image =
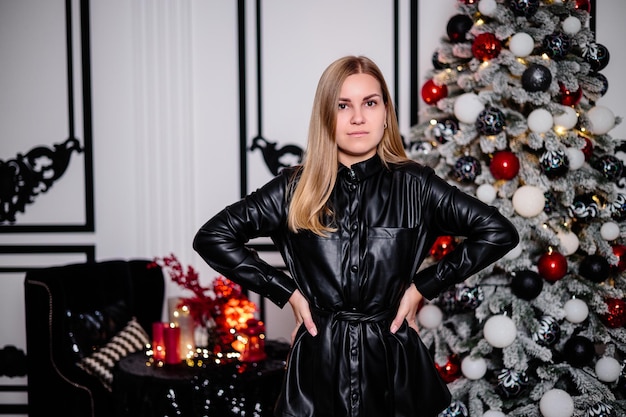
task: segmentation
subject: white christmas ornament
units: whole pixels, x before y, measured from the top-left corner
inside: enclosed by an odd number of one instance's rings
[[[506,417],[506,416],[503,412],[496,410],[489,410],[485,412],[482,417]]]
[[[512,202],[514,208],[517,213],[523,217],[530,218],[538,215],[543,212],[545,205],[545,199],[544,192],[538,187],[530,185],[525,185],[518,188],[513,195]]]
[[[611,130],[615,125],[615,116],[613,112],[608,108],[604,106],[595,106],[588,111],[587,116],[589,123],[589,129],[593,134],[597,135],[601,135],[605,134]]]
[[[600,233],[602,238],[608,241],[614,240],[618,238],[620,234],[620,229],[618,224],[614,222],[606,222],[601,226]]]
[[[421,326],[428,329],[433,329],[438,327],[442,323],[443,317],[443,313],[439,307],[433,304],[425,304],[420,310],[418,314],[418,321]]]
[[[477,358],[473,358],[467,355],[461,362],[461,370],[464,376],[468,379],[473,380],[477,380],[481,378],[486,374],[487,368],[487,364],[485,359],[481,357]]]
[[[525,57],[531,54],[534,48],[534,41],[532,37],[528,34],[523,32],[519,32],[512,36],[509,41],[509,49],[515,56],[520,57]]]
[[[541,412],[544,417],[571,417],[574,412],[574,403],[572,398],[566,391],[559,389],[551,389],[542,396],[539,406]]]
[[[564,32],[569,35],[571,35],[575,34],[579,32],[582,26],[582,25],[581,21],[577,18],[573,16],[569,16],[569,17],[565,19],[562,23],[562,27]]]
[[[565,319],[570,322],[576,324],[584,322],[588,316],[589,312],[589,309],[587,305],[583,300],[577,299],[569,299],[564,305]]]
[[[473,93],[464,93],[457,98],[454,104],[454,114],[460,122],[468,124],[474,124],[479,114],[483,111],[485,106],[477,95]]]
[[[606,356],[601,358],[596,362],[595,369],[596,374],[599,380],[605,382],[610,383],[615,382],[619,379],[621,371],[621,367],[619,362],[615,358]]]
[[[580,169],[584,164],[585,160],[585,156],[582,150],[575,148],[566,148],[566,152],[569,162],[569,170],[575,170]]]
[[[510,260],[518,258],[522,253],[522,248],[521,243],[519,243],[505,255],[504,258]]]
[[[572,129],[578,122],[578,116],[576,112],[572,107],[568,106],[559,106],[563,113],[553,116],[554,127],[566,130]]]
[[[517,331],[516,325],[511,318],[504,315],[496,315],[489,318],[485,323],[483,330],[484,337],[489,344],[497,348],[503,348],[512,344],[516,337]]]
[[[492,185],[488,184],[481,184],[476,190],[476,197],[481,201],[487,204],[491,203],[495,200],[496,196],[496,189]]]
[[[479,11],[482,15],[490,17],[494,15],[496,11],[497,5],[496,1],[494,0],[480,0],[479,4],[478,5],[478,9]]]
[[[559,230],[557,233],[557,237],[559,238],[560,244],[559,246],[561,254],[565,256],[571,255],[575,253],[579,247],[579,240],[578,236],[574,233],[569,231],[563,231]]]
[[[553,118],[551,114],[547,109],[539,108],[532,111],[529,115],[527,121],[529,129],[533,132],[538,133],[544,133],[551,129],[553,125]]]

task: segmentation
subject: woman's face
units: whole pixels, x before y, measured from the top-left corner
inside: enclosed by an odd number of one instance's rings
[[[338,147],[338,156],[339,162],[348,167],[354,164],[368,159],[374,155],[383,136],[386,117],[386,107],[383,101],[381,86],[377,79],[368,74],[355,74],[347,77],[342,85],[337,105],[336,134],[335,140]]]

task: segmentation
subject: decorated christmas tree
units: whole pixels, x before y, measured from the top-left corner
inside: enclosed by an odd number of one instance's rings
[[[521,237],[520,245],[497,263],[421,307],[418,314],[422,339],[432,350],[440,372],[453,394],[453,403],[440,416],[615,417],[626,415],[626,379],[622,371],[626,350],[626,311],[624,271],[626,267],[626,197],[622,142],[608,134],[620,120],[601,100],[610,85],[601,72],[609,62],[609,50],[597,42],[589,26],[591,0],[458,0],[456,14],[447,22],[447,33],[433,55],[432,68],[420,91],[427,105],[411,132],[410,155],[465,191],[500,210],[516,225]],[[429,260],[435,262],[446,254],[462,237],[442,235],[432,248]]]

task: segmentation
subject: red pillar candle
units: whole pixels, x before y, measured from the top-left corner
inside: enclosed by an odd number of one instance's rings
[[[161,361],[165,359],[164,331],[165,326],[166,328],[166,323],[160,322],[154,322],[152,325],[152,341],[153,359]]]
[[[163,331],[165,351],[165,364],[176,364],[181,362],[180,349],[180,328],[170,323],[169,326],[164,327]]]

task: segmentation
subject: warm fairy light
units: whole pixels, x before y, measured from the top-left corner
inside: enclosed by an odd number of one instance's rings
[[[431,119],[429,122],[430,125],[433,126],[437,125],[438,121],[435,119]]]
[[[545,53],[544,52],[541,56],[543,60],[550,60],[550,57]]]
[[[561,126],[556,126],[554,129],[557,134],[561,136],[565,135],[567,133],[567,129]]]

